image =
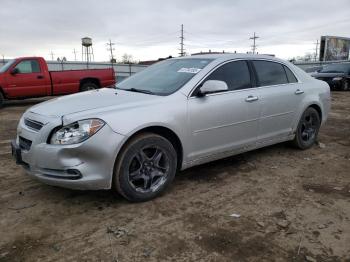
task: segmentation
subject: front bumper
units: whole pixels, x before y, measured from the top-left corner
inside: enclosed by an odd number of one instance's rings
[[[12,151],[17,163],[23,166],[27,174],[49,185],[58,186],[74,189],[86,189],[91,190],[106,189],[110,189],[112,181],[114,164],[117,155],[125,137],[115,132],[107,125],[106,125],[94,135],[82,143],[71,145],[56,145],[48,144],[47,141],[52,129],[60,125],[55,120],[46,122],[40,131],[35,131],[27,127],[22,118],[18,126],[17,132],[18,134],[16,141],[12,142]],[[20,144],[21,139],[27,141],[31,142],[30,147],[24,147]],[[29,115],[25,115],[31,119],[38,116]]]

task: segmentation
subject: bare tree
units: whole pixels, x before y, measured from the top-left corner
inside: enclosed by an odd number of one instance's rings
[[[124,53],[122,57],[122,63],[127,64],[131,64],[135,63],[132,55],[125,53]]]

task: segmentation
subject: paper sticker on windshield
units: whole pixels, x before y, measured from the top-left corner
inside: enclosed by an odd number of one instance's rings
[[[182,68],[177,71],[178,72],[183,73],[187,73],[196,74],[202,70],[198,68]]]

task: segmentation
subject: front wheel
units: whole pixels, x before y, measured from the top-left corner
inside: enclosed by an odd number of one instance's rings
[[[301,149],[307,149],[313,146],[313,145],[316,141],[320,126],[321,123],[319,113],[314,108],[310,107],[305,110],[299,122],[296,132],[295,137],[293,141],[293,145]]]
[[[130,201],[135,202],[140,202],[149,200],[154,198],[164,191],[167,188],[174,178],[177,168],[177,155],[173,146],[168,140],[161,136],[150,133],[146,133],[137,136],[130,141],[119,154],[116,164],[114,172],[113,187],[123,196]]]

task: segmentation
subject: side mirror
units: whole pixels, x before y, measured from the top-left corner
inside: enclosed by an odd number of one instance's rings
[[[13,75],[18,74],[19,73],[19,69],[18,68],[14,68],[9,72]]]
[[[226,91],[228,90],[228,86],[227,86],[226,82],[218,80],[207,80],[201,87],[199,91],[199,96],[204,96],[207,94],[219,92]]]

